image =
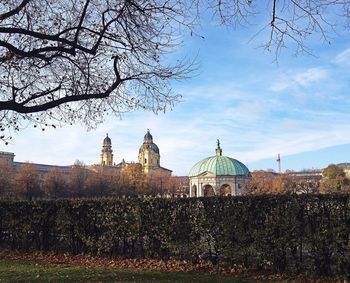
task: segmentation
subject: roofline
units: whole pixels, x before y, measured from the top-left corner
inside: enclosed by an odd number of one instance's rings
[[[8,155],[15,156],[15,154],[11,152],[8,152],[0,151],[0,155]]]
[[[164,169],[162,170],[166,170],[172,172],[174,171],[169,169],[168,169],[164,167],[159,166],[159,168]]]
[[[20,162],[16,161],[12,163],[15,165],[19,165],[30,164],[38,166],[54,167],[63,168],[71,168],[75,165],[60,165],[44,164],[39,163],[25,162]]]
[[[210,171],[205,171],[200,174],[198,175],[188,175],[189,178],[193,177],[197,177],[201,176],[206,173],[211,173],[215,176],[226,177],[231,177],[240,176],[247,177],[251,176],[251,174],[247,175],[248,174],[244,174],[228,175],[217,175],[214,173]]]

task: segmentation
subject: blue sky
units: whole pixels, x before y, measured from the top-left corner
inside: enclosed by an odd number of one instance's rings
[[[216,140],[220,138],[223,154],[237,159],[248,165],[250,170],[271,168],[277,170],[276,156],[279,152],[282,157],[282,169],[300,170],[306,168],[324,168],[329,163],[350,162],[350,95],[350,45],[348,33],[339,30],[339,34],[333,36],[330,46],[315,36],[307,43],[315,56],[301,55],[295,57],[293,46],[288,46],[275,62],[275,54],[264,51],[259,45],[265,40],[267,35],[263,33],[253,38],[259,28],[259,24],[234,30],[206,22],[198,32],[204,37],[186,37],[182,48],[169,56],[168,60],[184,56],[191,58],[197,57],[199,69],[193,78],[173,84],[175,91],[183,95],[182,101],[177,104],[172,111],[157,115],[139,111],[125,114],[122,118],[107,116],[105,122],[95,130],[87,132],[82,125],[67,126],[42,132],[29,127],[13,137],[13,141],[8,146],[0,144],[0,151],[15,152],[15,160],[62,165],[72,164],[77,159],[89,164],[98,163],[103,138],[107,132],[111,138],[116,162],[120,162],[123,157],[127,161],[137,161],[138,149],[142,143],[144,134],[150,128],[155,143],[159,146],[161,155],[161,165],[174,171],[174,175],[186,175],[194,163],[215,153]]]

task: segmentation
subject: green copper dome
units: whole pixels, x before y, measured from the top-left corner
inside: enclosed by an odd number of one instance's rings
[[[222,151],[218,140],[218,147],[216,150],[216,155],[204,159],[196,163],[191,169],[189,173],[189,177],[192,177],[200,175],[203,173],[208,172],[213,174],[216,176],[250,176],[250,173],[248,169],[244,164],[237,160],[226,156],[222,156]]]
[[[193,166],[190,171],[189,174],[190,177],[197,176],[205,172],[209,172],[214,174],[216,176],[234,176],[238,175],[245,176],[250,176],[250,173],[248,169],[244,164],[237,160],[226,156],[211,156],[200,161]]]

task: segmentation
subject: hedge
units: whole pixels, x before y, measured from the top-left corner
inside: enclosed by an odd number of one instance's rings
[[[32,250],[79,253],[108,257],[145,257],[165,260],[171,258],[196,261],[205,255],[215,263],[230,265],[240,265],[252,269],[266,269],[281,273],[296,273],[303,272],[331,276],[341,276],[350,274],[350,195],[276,195],[274,196],[252,196],[172,199],[152,198],[77,200],[66,200],[26,202],[4,201],[0,202],[0,247],[21,250]]]

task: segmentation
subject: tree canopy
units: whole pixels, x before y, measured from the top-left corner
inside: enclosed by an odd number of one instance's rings
[[[169,79],[185,78],[190,70],[190,65],[180,60],[170,67],[165,63],[163,56],[178,44],[176,25],[180,23],[190,27],[185,17],[187,8],[174,1],[150,1],[58,0],[53,1],[49,0],[39,1],[25,0],[21,1],[1,1],[0,6],[0,82],[0,130],[5,133],[7,129],[18,130],[28,122],[40,127],[53,126],[62,123],[72,123],[80,121],[89,128],[102,120],[106,111],[118,114],[138,108],[154,111],[162,111],[177,99],[177,95],[170,95]]]
[[[141,109],[157,112],[172,106],[179,98],[172,90],[170,82],[190,76],[193,70],[193,63],[182,58],[169,65],[166,55],[181,45],[184,32],[195,34],[201,12],[207,9],[224,24],[232,25],[252,23],[258,14],[262,15],[264,25],[263,30],[269,31],[264,47],[277,53],[290,42],[295,43],[297,52],[308,52],[304,40],[318,32],[324,40],[328,40],[328,32],[332,30],[339,17],[346,24],[349,18],[350,2],[337,0],[315,0],[311,1],[295,0],[267,0],[263,1],[249,0],[192,1],[184,0],[121,0],[117,1],[99,0],[2,0],[0,6],[0,138],[6,142],[13,131],[18,131],[29,124],[44,129],[66,123],[80,122],[89,128],[102,121],[106,113],[120,114],[135,109]]]
[[[334,192],[344,192],[348,193],[350,188],[350,181],[342,167],[332,164],[323,170],[323,178],[321,184],[321,192],[331,193]]]

